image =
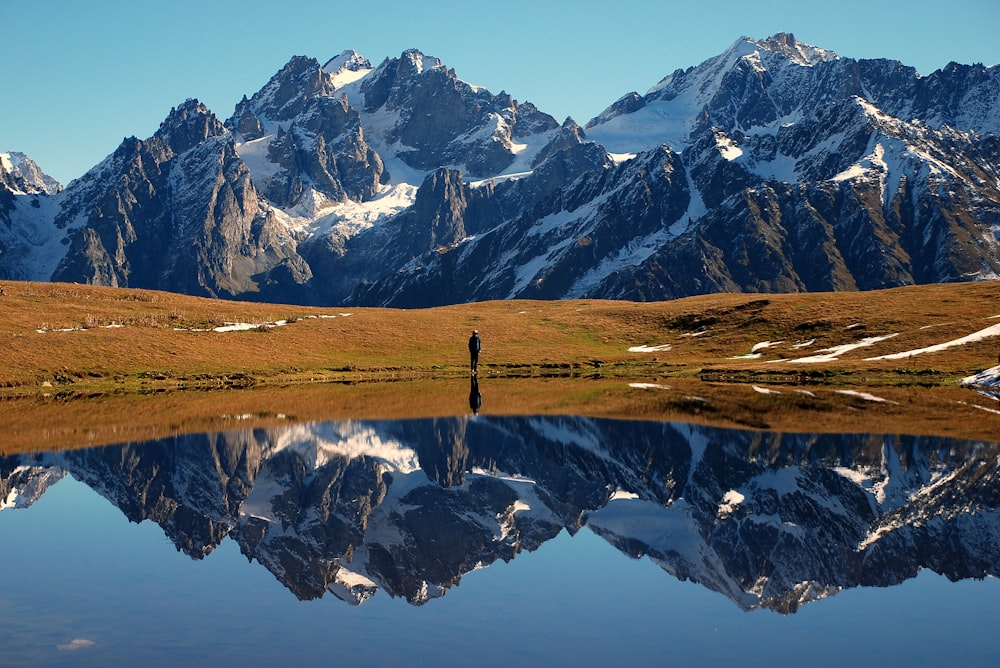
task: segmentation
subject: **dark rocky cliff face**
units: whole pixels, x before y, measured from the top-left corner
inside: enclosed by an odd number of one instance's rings
[[[284,254],[272,238],[282,234],[262,207],[249,173],[220,121],[200,103],[192,100],[175,109],[150,140],[127,139],[108,160],[83,179],[60,215],[65,224],[80,216],[86,223],[72,239],[71,249],[52,277],[54,281],[75,281],[121,287],[142,287],[214,296],[233,297],[259,291],[256,276],[286,260],[298,266],[298,278],[308,278],[308,268],[293,255]]]
[[[277,207],[295,207],[309,188],[313,188],[335,202],[370,199],[386,175],[380,156],[366,143],[358,112],[336,94],[336,90],[318,62],[313,58],[295,57],[249,100],[243,99],[226,125],[246,141],[258,140],[265,136],[264,125],[278,124],[277,135],[268,145],[267,156],[280,169],[261,182],[263,195]]]
[[[409,165],[419,169],[432,170],[443,165],[465,165],[470,177],[485,178],[500,173],[514,161],[512,138],[549,131],[557,127],[556,121],[530,104],[519,105],[507,94],[494,95],[483,89],[475,88],[457,78],[454,70],[448,69],[438,60],[411,49],[396,59],[386,59],[362,85],[366,112],[373,113],[380,109],[398,112],[399,118],[388,134],[388,143],[398,142],[410,148],[400,156]]]

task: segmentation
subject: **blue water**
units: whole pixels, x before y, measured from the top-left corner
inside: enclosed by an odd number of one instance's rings
[[[0,459],[0,499],[31,496],[33,504],[0,512],[0,666],[239,666],[316,665],[774,666],[793,663],[817,666],[1000,666],[996,613],[1000,606],[1000,445],[923,437],[757,433],[683,424],[606,421],[573,417],[479,418],[327,423],[182,436],[152,442]],[[325,578],[342,566],[368,578],[376,592],[357,606],[327,592]],[[757,583],[797,611],[786,614],[762,607]],[[801,601],[795,586],[806,580],[829,594]],[[424,598],[415,582],[445,589],[441,597]]]
[[[793,661],[822,666],[850,665],[995,666],[1000,655],[995,615],[1000,599],[1000,582],[994,579],[953,582],[927,572],[897,587],[848,590],[802,607],[795,615],[781,615],[767,610],[741,611],[723,596],[669,576],[647,559],[630,559],[585,528],[572,537],[565,531],[533,553],[468,574],[446,595],[419,607],[379,594],[356,608],[331,597],[305,602],[297,600],[262,567],[247,560],[229,538],[201,562],[181,554],[153,522],[129,523],[119,510],[84,485],[67,476],[28,510],[0,512],[4,561],[0,585],[0,665],[282,665],[294,660],[297,665],[594,665],[775,665]]]

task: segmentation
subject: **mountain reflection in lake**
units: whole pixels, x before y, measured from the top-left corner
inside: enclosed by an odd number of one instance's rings
[[[953,581],[996,576],[1000,565],[1000,444],[934,438],[845,434],[786,434],[730,430],[689,424],[619,421],[572,417],[476,417],[401,421],[346,421],[184,436],[154,442],[0,458],[0,540],[30,548],[8,523],[68,473],[119,508],[133,523],[151,519],[184,555],[208,562],[229,537],[245,558],[262,566],[299,600],[332,596],[365,610],[384,594],[420,606],[446,594],[467,574],[500,562],[512,562],[585,529],[624,554],[658,566],[630,586],[641,590],[649,577],[686,579],[727,598],[733,610],[769,609],[786,614],[850,588],[900,585],[926,568]],[[605,587],[615,579],[570,555],[562,566],[578,573],[579,587]],[[519,604],[524,616],[552,607],[526,600]],[[1000,600],[995,582],[980,583],[995,606]],[[657,609],[631,609],[630,614],[643,617],[664,614]],[[996,656],[986,634],[981,658]],[[17,606],[0,595],[0,614]],[[622,645],[614,656],[631,658],[630,648]],[[621,602],[623,591],[608,591],[609,600]],[[521,647],[522,659],[536,656],[530,647]],[[40,563],[54,563],[52,554],[37,557]],[[0,635],[0,658],[9,642]],[[487,588],[492,572],[478,576]],[[630,643],[619,629],[616,643]],[[625,558],[610,568],[629,568]],[[886,624],[877,618],[857,623]],[[422,609],[448,605],[440,600]]]

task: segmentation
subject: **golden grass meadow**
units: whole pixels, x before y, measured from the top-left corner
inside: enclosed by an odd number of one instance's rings
[[[959,385],[959,379],[998,364],[1000,336],[990,335],[937,350],[898,355],[950,342],[1000,324],[1000,282],[929,285],[860,293],[718,294],[657,303],[602,301],[500,301],[415,310],[297,306],[216,300],[143,290],[8,281],[0,283],[0,338],[3,342],[0,375],[0,453],[135,441],[183,432],[267,426],[294,420],[418,418],[469,414],[468,335],[477,328],[484,340],[478,381],[485,415],[560,413],[614,418],[688,421],[757,429],[927,434],[993,440],[1000,432],[998,402]]]

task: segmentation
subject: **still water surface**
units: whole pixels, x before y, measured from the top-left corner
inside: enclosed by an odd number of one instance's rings
[[[738,431],[686,424],[562,417],[478,418],[331,422],[184,436],[147,443],[0,458],[0,540],[5,558],[0,583],[0,665],[284,665],[511,665],[772,665],[793,660],[819,665],[997,665],[1000,654],[994,615],[1000,600],[1000,444],[861,434],[819,435]]]

